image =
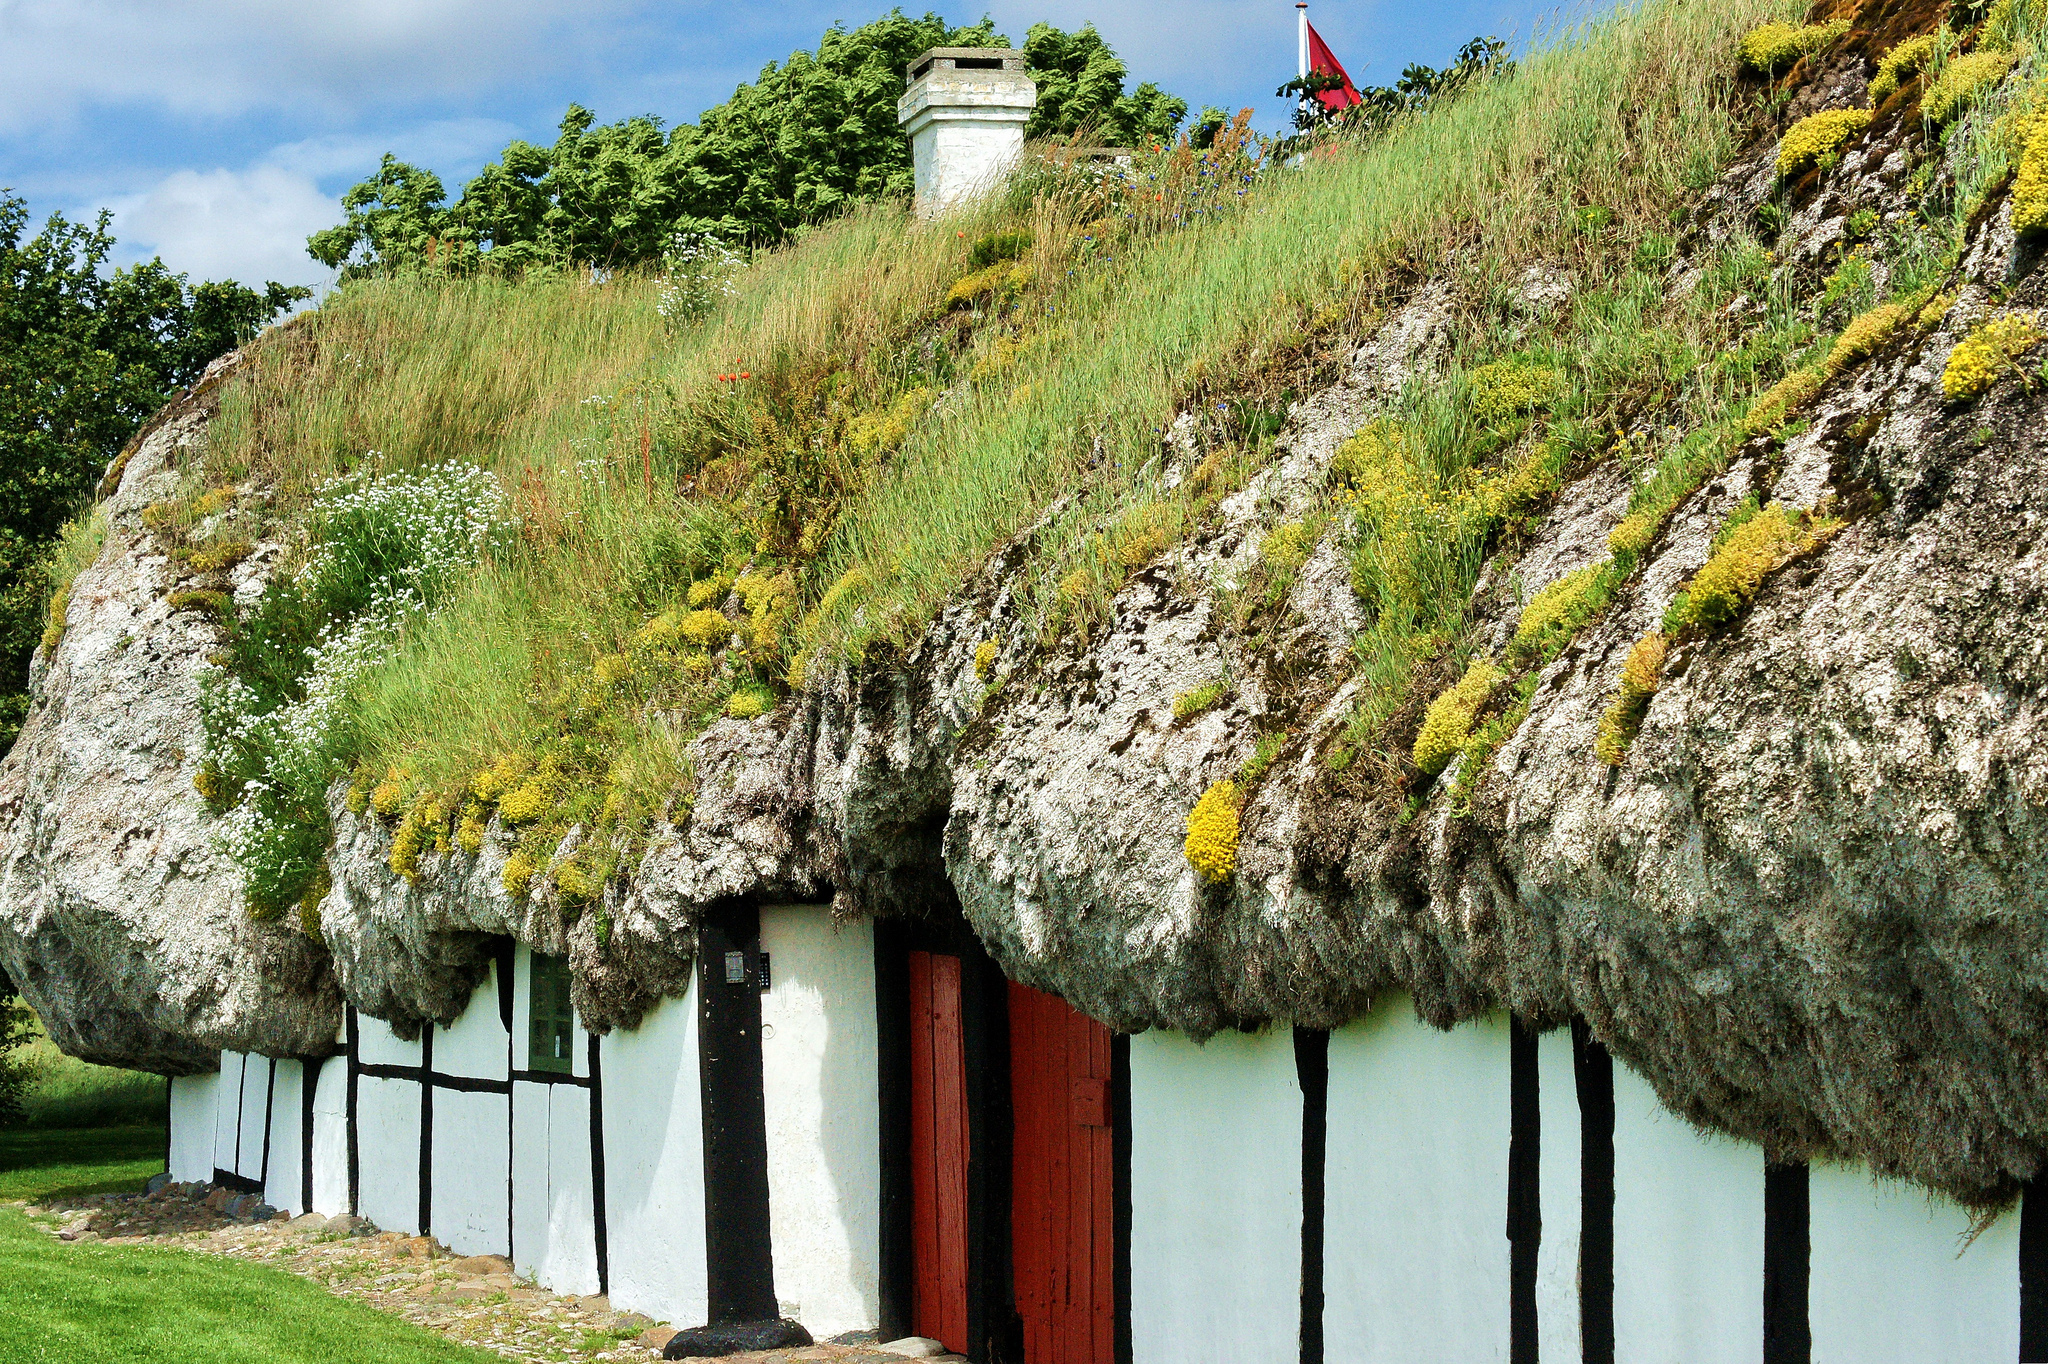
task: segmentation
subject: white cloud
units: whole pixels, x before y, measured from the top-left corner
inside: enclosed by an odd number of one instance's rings
[[[128,261],[160,256],[168,267],[200,279],[232,279],[259,287],[265,280],[319,286],[330,281],[330,273],[304,253],[306,237],[340,218],[337,202],[306,175],[267,164],[247,170],[176,171],[145,192],[113,205],[121,256]]]
[[[352,132],[327,134],[275,147],[264,159],[267,164],[325,181],[344,176],[351,182],[372,174],[386,151],[402,160],[427,167],[449,177],[456,167],[477,164],[492,157],[521,132],[514,124],[500,119],[477,117],[434,121],[386,132]],[[460,179],[449,179],[450,195],[460,193]]]
[[[0,134],[15,134],[70,119],[95,106],[144,106],[184,116],[226,117],[264,109],[341,113],[426,95],[443,97],[500,84],[525,72],[589,58],[613,42],[621,12],[640,8],[645,0],[353,0],[342,4],[288,0],[0,0]]]

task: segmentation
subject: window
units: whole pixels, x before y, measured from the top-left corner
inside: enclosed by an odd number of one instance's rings
[[[573,1074],[574,1011],[570,1001],[570,976],[566,959],[534,953],[531,957],[529,1014],[529,1069],[534,1071]]]

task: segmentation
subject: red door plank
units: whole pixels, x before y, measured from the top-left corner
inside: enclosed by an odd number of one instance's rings
[[[1107,1030],[1054,997],[1013,983],[1010,988],[1013,1111],[1016,1127],[1013,1148],[1013,1259],[1018,1310],[1025,1321],[1025,1364],[1112,1364],[1114,1336],[1112,1168],[1108,1100],[1111,1037]]]
[[[936,1299],[929,1314],[921,1313],[921,1334],[942,1341],[952,1352],[964,1354],[968,1351],[967,1306],[968,1253],[967,1196],[968,1134],[961,1001],[961,963],[958,957],[934,955],[930,959],[932,1134],[934,1167]]]
[[[910,952],[908,961],[910,1038],[911,1171],[913,1190],[913,1256],[912,1317],[917,1333],[929,1335],[926,1324],[937,1317],[943,1297],[939,1277],[938,1205],[933,1062],[932,957],[926,952]]]

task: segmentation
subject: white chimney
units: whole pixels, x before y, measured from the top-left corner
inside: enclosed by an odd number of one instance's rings
[[[909,65],[906,91],[898,103],[899,123],[912,138],[917,212],[928,217],[995,185],[1022,154],[1025,126],[1036,103],[1036,86],[1026,73],[1024,53],[1011,49],[934,48]]]

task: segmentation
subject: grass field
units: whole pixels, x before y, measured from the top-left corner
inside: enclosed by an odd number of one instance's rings
[[[61,1243],[35,1228],[20,1210],[0,1206],[0,1356],[13,1364],[97,1364],[98,1360],[131,1364],[330,1364],[483,1364],[496,1354],[459,1346],[396,1318],[331,1295],[306,1279],[244,1262],[168,1248]],[[162,1166],[163,1129],[130,1126],[98,1129],[0,1132],[0,1200],[59,1200],[92,1192],[136,1189]]]
[[[59,1200],[97,1193],[139,1191],[148,1178],[164,1169],[165,1131],[159,1123],[86,1128],[0,1130],[0,1200]]]
[[[20,1059],[35,1075],[24,1101],[22,1126],[34,1129],[124,1128],[142,1125],[160,1125],[164,1117],[165,1083],[160,1075],[95,1065],[64,1055],[37,1025],[33,1041],[20,1052]]]

